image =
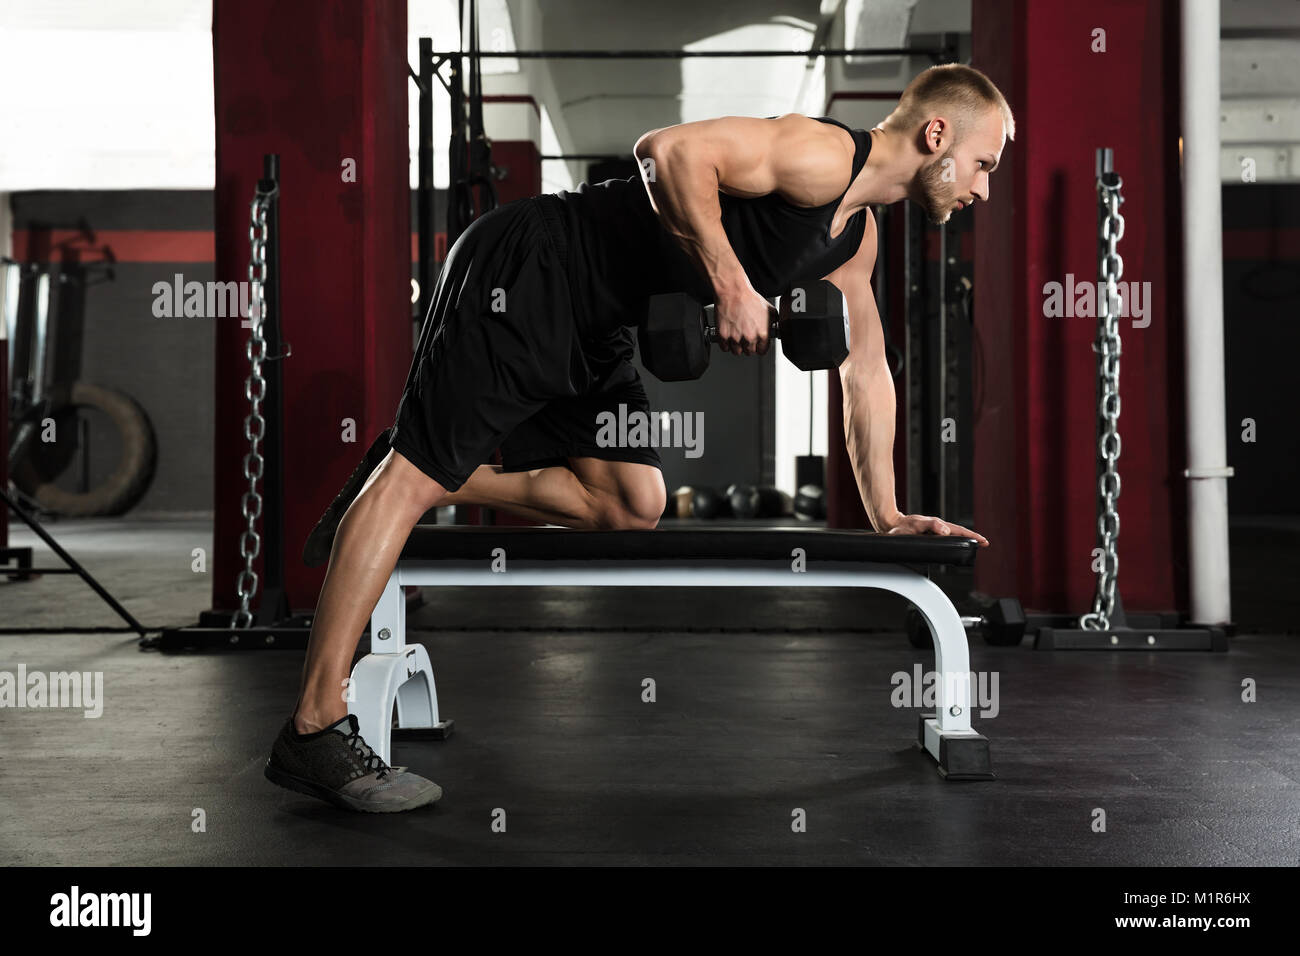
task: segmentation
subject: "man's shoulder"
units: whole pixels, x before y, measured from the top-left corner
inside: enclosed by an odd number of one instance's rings
[[[595,182],[583,181],[570,190],[560,190],[549,194],[572,204],[619,202],[625,201],[630,196],[643,195],[645,191],[638,175],[625,178],[610,178]]]
[[[852,127],[842,121],[830,116],[816,116],[799,113],[789,113],[771,118],[800,134],[823,137],[838,142],[848,141],[852,143],[855,131]]]

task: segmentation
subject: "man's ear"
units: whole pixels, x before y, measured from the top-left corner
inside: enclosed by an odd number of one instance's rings
[[[924,153],[938,153],[942,152],[951,145],[953,125],[942,117],[934,117],[923,127],[921,135],[922,142],[921,147]]]

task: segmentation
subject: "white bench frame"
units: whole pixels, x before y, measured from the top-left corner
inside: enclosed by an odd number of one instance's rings
[[[798,574],[774,561],[739,561],[732,559],[684,559],[649,561],[611,561],[603,559],[511,560],[506,572],[494,572],[485,560],[402,560],[395,568],[371,616],[370,652],[353,667],[349,698],[364,740],[387,762],[391,763],[391,733],[394,704],[398,729],[450,729],[451,722],[441,719],[433,671],[424,645],[406,643],[406,606],[403,585],[440,587],[547,586],[751,587],[787,589],[793,586],[875,588],[899,594],[914,605],[929,624],[936,656],[935,713],[922,715],[917,744],[935,759],[943,776],[958,779],[990,779],[986,739],[972,729],[969,648],[959,613],[941,589],[922,573],[897,564],[840,561],[823,562]]]

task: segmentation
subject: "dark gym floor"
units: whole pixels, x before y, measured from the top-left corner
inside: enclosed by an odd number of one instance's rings
[[[471,589],[429,600],[411,619],[433,660],[444,715],[457,721],[450,740],[399,742],[394,758],[442,783],[447,795],[435,808],[387,817],[354,815],[273,787],[261,775],[268,749],[293,700],[302,655],[284,651],[170,655],[139,651],[129,635],[0,635],[0,669],[103,671],[107,703],[99,720],[60,710],[0,709],[0,863],[36,865],[670,864],[1295,865],[1300,859],[1300,659],[1292,553],[1300,535],[1295,521],[1233,526],[1234,591],[1240,632],[1227,654],[1045,652],[972,643],[972,667],[998,676],[998,714],[976,724],[990,738],[997,781],[948,784],[914,746],[917,709],[893,706],[891,675],[933,665],[898,630],[902,601],[830,591],[759,595],[751,591],[496,590],[490,605]],[[207,523],[192,521],[58,522],[50,530],[147,624],[188,622],[207,604],[209,581],[189,569],[189,551],[211,537]],[[113,622],[76,578],[52,575],[31,582],[0,582],[4,627]],[[641,702],[641,681],[655,679],[658,702]],[[1258,703],[1241,702],[1244,679],[1257,682]],[[794,809],[806,810],[807,831],[791,832]],[[206,833],[191,832],[195,808],[206,813]],[[655,633],[625,629],[632,619],[666,629]],[[495,809],[505,810],[506,833],[492,832]],[[1092,829],[1097,809],[1105,810],[1105,833]],[[532,624],[552,630],[498,630]],[[57,562],[41,548],[37,564]]]

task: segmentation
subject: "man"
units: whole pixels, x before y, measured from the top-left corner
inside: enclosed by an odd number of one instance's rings
[[[275,742],[265,774],[276,783],[360,811],[407,810],[439,799],[441,788],[416,774],[387,767],[362,740],[341,693],[358,640],[413,526],[433,506],[472,504],[504,509],[539,522],[579,528],[653,529],[666,504],[655,448],[602,448],[595,440],[597,415],[604,410],[649,408],[633,365],[631,333],[647,295],[678,290],[715,303],[721,348],[740,355],[764,354],[769,344],[770,298],[807,279],[827,278],[844,292],[850,317],[851,352],[841,367],[846,441],[864,508],[877,532],[957,534],[988,543],[981,535],[936,517],[901,513],[895,503],[892,463],[895,396],[869,280],[878,247],[870,204],[913,200],[937,223],[989,194],[989,178],[1015,125],[1006,101],[987,76],[955,63],[931,68],[912,80],[889,118],[870,131],[852,130],[835,121],[794,115],[763,119],[729,117],[652,130],[634,146],[643,176],[510,204],[477,220],[454,245],[439,277],[394,425],[375,445],[306,542],[308,564],[330,562],[315,615],[297,708]],[[483,464],[499,446],[504,465]]]

